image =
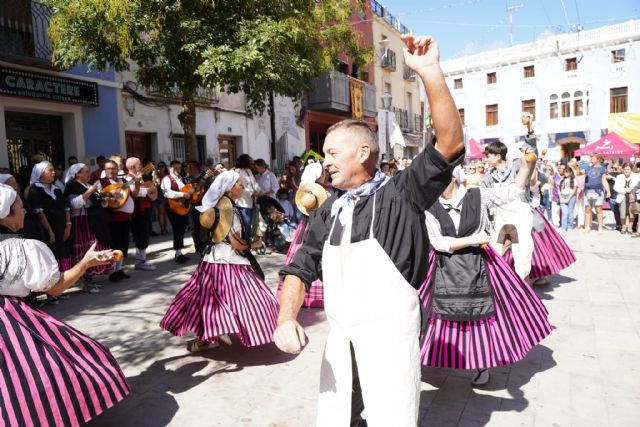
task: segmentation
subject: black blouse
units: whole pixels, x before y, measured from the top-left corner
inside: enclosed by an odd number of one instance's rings
[[[398,173],[376,193],[376,209],[374,229],[374,236],[383,248],[405,279],[415,288],[419,288],[426,276],[429,244],[425,223],[424,212],[434,203],[451,181],[453,169],[464,160],[464,149],[453,162],[449,162],[435,148],[435,139],[431,139],[421,154],[417,156],[408,168]],[[303,243],[291,263],[281,269],[280,276],[295,275],[301,279],[308,290],[315,279],[322,279],[322,251],[332,225],[331,206],[344,192],[337,191],[321,207],[312,213],[308,232]],[[354,243],[368,239],[373,207],[373,197],[369,196],[358,199],[354,208],[350,242]],[[338,244],[340,238],[335,236],[335,230],[331,240],[332,244]],[[363,259],[363,269],[366,263]]]

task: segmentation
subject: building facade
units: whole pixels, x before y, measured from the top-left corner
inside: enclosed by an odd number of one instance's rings
[[[513,153],[527,130],[521,123],[521,112],[531,112],[535,118],[534,130],[539,139],[539,147],[548,149],[549,159],[570,158],[574,150],[598,139],[607,132],[610,115],[614,114],[640,111],[640,21],[636,20],[570,34],[552,35],[533,42],[444,61],[442,65],[446,79],[457,104],[467,137],[486,143],[496,140],[504,141]]]
[[[63,71],[51,66],[51,48],[47,35],[51,9],[37,1],[17,0],[0,1],[0,141],[7,142],[0,145],[0,167],[7,167],[23,185],[28,181],[32,155],[38,153],[55,163],[64,163],[68,156],[75,155],[82,161],[88,161],[104,150],[119,152],[121,147],[119,127],[119,106],[120,89],[113,72],[89,72],[83,66]]]
[[[315,82],[315,91],[308,95],[305,112],[305,123],[307,148],[320,152],[329,126],[347,118],[360,118],[370,123],[373,129],[377,129],[379,125],[384,126],[384,122],[378,123],[379,111],[384,110],[382,98],[386,91],[391,97],[389,109],[402,133],[407,148],[396,146],[396,155],[416,155],[422,145],[423,117],[419,83],[415,75],[404,65],[401,34],[411,32],[383,6],[377,0],[362,0],[361,9],[351,14],[351,22],[354,29],[359,34],[362,45],[371,48],[374,52],[373,62],[365,65],[356,64],[352,58],[342,56],[335,70],[320,77]],[[381,139],[380,144],[385,147],[386,142]]]
[[[243,93],[229,94],[219,89],[200,88],[196,95],[196,130],[198,149],[198,159],[186,159],[183,132],[178,116],[181,112],[180,93],[170,95],[162,94],[151,88],[140,87],[136,82],[134,72],[121,72],[117,77],[123,88],[122,101],[119,106],[121,110],[123,138],[127,155],[159,161],[183,160],[198,160],[202,164],[222,162],[227,167],[233,167],[239,154],[248,154],[254,158],[262,158],[276,169],[281,169],[287,159],[305,152],[304,131],[297,119],[300,107],[288,98],[274,96],[274,122],[266,110],[262,115],[253,115],[247,111],[247,100]],[[276,142],[272,143],[272,123]]]

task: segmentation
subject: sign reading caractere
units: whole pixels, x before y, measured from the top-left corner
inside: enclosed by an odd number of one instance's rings
[[[0,67],[0,94],[41,99],[46,100],[93,106],[99,106],[97,83],[89,82],[69,78],[40,74],[2,67]]]

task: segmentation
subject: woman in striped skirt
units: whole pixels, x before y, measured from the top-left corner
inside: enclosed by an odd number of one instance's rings
[[[61,274],[52,251],[43,242],[23,238],[16,234],[23,226],[25,212],[21,200],[12,189],[1,185],[0,190],[0,426],[44,425],[73,426],[84,424],[121,400],[129,393],[129,387],[123,374],[108,349],[73,328],[28,304],[24,299],[31,292],[45,292],[50,295],[59,295],[83,275],[86,269],[110,261],[113,255],[110,251],[96,252],[92,246],[79,263]]]
[[[307,212],[307,216],[302,212],[302,218],[294,235],[291,243],[289,247],[285,261],[285,266],[292,262],[295,255],[303,243],[309,227],[309,216],[311,212]],[[311,285],[310,289],[306,294],[303,302],[302,307],[319,308],[324,308],[324,297],[323,284],[321,280],[316,280]],[[323,184],[325,180],[325,175],[321,163],[310,163],[305,168],[303,172],[300,185],[311,183]],[[280,279],[276,294],[278,299],[284,282]],[[305,208],[297,208],[302,211]]]
[[[538,217],[537,222],[541,225],[532,231],[532,236],[534,245],[531,263],[531,269],[528,278],[532,281],[534,285],[544,285],[548,284],[547,276],[556,274],[568,267],[576,261],[574,253],[563,238],[554,227],[538,209],[533,209],[533,215]],[[513,257],[511,250],[507,250],[503,256],[508,265],[512,265]]]
[[[81,163],[76,163],[69,168],[65,181],[65,190],[64,194],[70,207],[73,226],[73,233],[72,260],[75,265],[82,258],[90,246],[96,241],[98,250],[105,250],[110,248],[111,242],[105,208],[107,201],[101,198],[97,184],[89,185],[90,173],[89,168]],[[82,290],[91,293],[99,293],[99,287],[91,280],[94,276],[108,273],[113,270],[113,265],[106,264],[88,268],[84,275]]]
[[[201,261],[193,275],[173,300],[160,324],[161,327],[180,337],[189,331],[195,333],[197,339],[187,342],[187,350],[194,352],[218,345],[220,340],[227,344],[232,344],[228,334],[235,334],[243,345],[249,347],[270,343],[277,323],[278,307],[277,301],[264,281],[264,277],[256,264],[255,269],[251,262],[255,262],[250,250],[262,247],[261,240],[249,244],[243,240],[243,228],[241,214],[232,202],[233,213],[229,231],[221,235],[219,241],[207,248]],[[216,206],[225,197],[235,201],[242,196],[243,186],[238,173],[234,171],[225,171],[218,176],[206,193],[198,209],[201,213],[213,208],[219,215]],[[216,237],[216,229],[223,224],[214,224],[212,232]]]
[[[527,284],[519,278],[497,253],[486,244],[491,240],[485,231],[488,225],[488,208],[501,205],[522,196],[531,165],[522,165],[515,186],[492,189],[464,189],[454,180],[439,199],[425,215],[430,242],[434,248],[427,277],[419,292],[427,313],[427,328],[423,336],[421,359],[424,366],[478,370],[471,383],[484,386],[489,380],[489,368],[513,363],[523,358],[529,350],[550,333],[551,327],[547,320],[547,311],[539,299]]]

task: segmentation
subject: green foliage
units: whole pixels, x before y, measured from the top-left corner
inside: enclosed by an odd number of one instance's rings
[[[165,92],[180,90],[184,95],[183,100],[192,98],[197,87],[223,87],[230,92],[244,91],[250,103],[249,109],[261,112],[265,106],[266,95],[270,91],[297,99],[310,88],[312,78],[331,68],[340,52],[352,56],[360,66],[371,59],[371,52],[360,45],[359,37],[348,21],[353,9],[352,0],[227,0],[44,0],[55,9],[49,33],[55,48],[54,62],[62,68],[86,62],[90,68],[103,69],[111,66],[118,70],[129,69],[129,59],[138,65],[135,71],[142,86],[153,86]]]

